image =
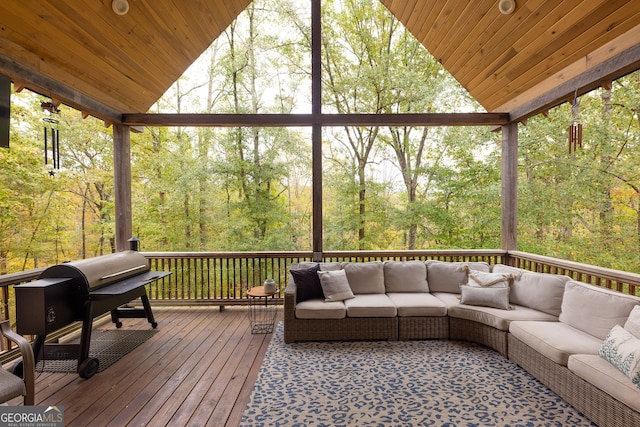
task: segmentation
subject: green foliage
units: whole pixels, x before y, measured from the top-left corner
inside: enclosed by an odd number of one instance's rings
[[[518,232],[520,249],[593,264],[632,271],[640,271],[638,255],[640,233],[638,217],[638,206],[640,194],[640,176],[637,168],[640,131],[638,124],[638,72],[614,82],[611,92],[601,88],[580,98],[580,119],[583,125],[583,146],[572,153],[568,153],[567,128],[572,118],[568,104],[551,111],[548,118],[537,116],[520,130],[520,143],[521,172],[519,212],[520,224]]]
[[[309,129],[285,128],[150,128],[131,136],[132,168],[133,231],[144,251],[209,251],[310,250],[312,245],[311,145]],[[501,135],[485,128],[395,127],[362,127],[323,128],[323,245],[326,250],[371,249],[494,248],[501,246]],[[567,127],[573,119],[568,103],[519,125],[518,249],[640,273],[640,120],[640,73],[634,73],[613,83],[612,91],[597,90],[580,98],[580,120],[584,128],[583,146],[570,154],[567,148]],[[11,149],[0,151],[0,274],[109,252],[114,249],[113,155],[111,130],[98,120],[80,118],[80,114],[64,107],[58,117],[62,146],[62,168],[51,176],[43,161],[43,113],[39,103],[45,99],[25,91],[12,97]],[[155,112],[268,114],[310,112],[310,26],[308,2],[256,0],[151,109]],[[405,113],[482,111],[469,95],[378,1],[368,0],[323,1],[323,112],[328,113]]]

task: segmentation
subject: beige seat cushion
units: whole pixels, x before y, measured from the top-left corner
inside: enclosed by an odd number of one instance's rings
[[[596,355],[590,355],[581,354],[569,356],[567,367],[578,376],[636,411],[640,411],[640,390],[632,382],[629,378],[604,359]]]
[[[546,321],[557,322],[558,318],[526,307],[514,305],[512,310],[504,310],[487,307],[471,306],[460,304],[459,294],[447,293],[434,293],[433,295],[443,302],[447,308],[447,314],[451,317],[461,318],[485,324],[504,331],[508,331],[511,322],[520,320],[535,321]]]
[[[566,366],[570,355],[575,354],[586,354],[597,355],[602,341],[601,340],[564,323],[560,322],[520,321],[515,321],[510,323],[509,332],[515,337],[549,359],[561,365]]]
[[[635,306],[640,304],[640,298],[580,282],[570,281],[566,283],[562,304],[562,311],[559,317],[560,321],[593,336],[603,341],[615,324],[624,325],[632,310]]]
[[[354,298],[344,301],[348,317],[397,317],[397,309],[395,305],[386,294],[357,294]]]
[[[428,293],[414,293],[403,292],[399,293],[387,293],[388,298],[397,306],[398,317],[418,317],[422,316],[435,317],[447,316],[447,308],[444,303],[434,296]]]
[[[341,319],[346,317],[346,307],[342,301],[332,301],[328,302],[323,299],[311,299],[296,304],[295,309],[295,317],[301,319]]]
[[[503,331],[508,331],[510,323],[514,321],[529,321],[552,322],[557,322],[558,318],[554,316],[526,307],[516,305],[512,305],[513,309],[509,310],[479,306],[473,306],[462,304],[449,307],[448,312],[449,316],[473,321],[487,325]]]
[[[452,307],[458,306],[460,303],[460,295],[459,290],[455,293],[443,292],[433,292],[432,295],[445,304],[448,309]]]

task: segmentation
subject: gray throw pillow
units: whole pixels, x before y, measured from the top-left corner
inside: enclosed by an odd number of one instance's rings
[[[344,270],[337,270],[333,271],[317,271],[325,298],[325,301],[340,301],[353,298],[355,297],[349,285],[346,274]]]
[[[460,286],[461,296],[460,303],[469,305],[489,307],[507,310],[510,310],[509,301],[509,287],[477,287],[465,285]]]

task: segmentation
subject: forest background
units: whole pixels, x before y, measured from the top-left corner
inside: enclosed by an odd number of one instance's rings
[[[311,251],[311,131],[301,128],[149,128],[131,135],[132,169],[133,236],[140,238],[142,251]],[[325,250],[481,248],[500,248],[501,134],[484,127],[328,127],[323,129],[323,246]],[[636,72],[579,98],[579,112],[566,103],[519,125],[518,250],[640,273],[640,73]],[[111,128],[62,105],[57,115],[42,110],[41,103],[51,101],[25,90],[11,95],[11,149],[0,149],[0,274],[114,252],[113,157]],[[484,111],[377,0],[325,0],[322,15],[323,113],[354,113],[470,112]],[[153,107],[150,112],[197,113],[310,113],[310,2],[255,0]],[[60,168],[44,165],[44,127],[60,132]],[[569,124],[577,120],[584,126],[582,147],[570,153],[567,146]]]

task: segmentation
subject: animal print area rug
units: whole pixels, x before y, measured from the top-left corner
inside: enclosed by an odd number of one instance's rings
[[[249,402],[243,415],[240,426],[483,426],[500,426],[594,426],[585,417],[525,371],[495,351],[472,343],[433,340],[382,342],[335,342],[283,344],[283,323],[279,322],[270,343]]]

